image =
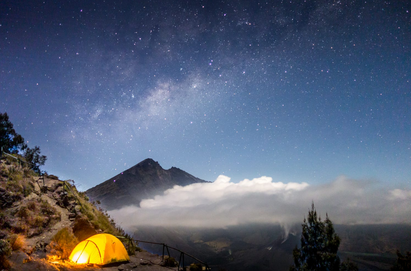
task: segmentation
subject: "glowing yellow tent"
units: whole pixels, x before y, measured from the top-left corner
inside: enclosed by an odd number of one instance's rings
[[[80,264],[95,264],[104,265],[116,262],[129,261],[130,259],[127,252],[125,248],[119,239],[112,235],[108,234],[97,234],[79,243],[73,250],[69,257],[70,261]]]

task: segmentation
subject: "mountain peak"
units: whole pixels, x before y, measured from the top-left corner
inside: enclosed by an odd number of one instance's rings
[[[143,167],[159,167],[161,168],[160,164],[156,161],[155,162],[152,158],[148,158],[144,160],[137,164],[136,166]]]
[[[139,205],[142,200],[152,198],[156,195],[160,195],[166,190],[171,188],[176,185],[185,186],[193,183],[206,182],[180,169],[173,167],[168,170],[163,169],[158,162],[148,157],[134,166],[98,185],[86,191],[90,199],[95,200],[99,200],[104,208],[108,210],[117,209],[129,205]]]

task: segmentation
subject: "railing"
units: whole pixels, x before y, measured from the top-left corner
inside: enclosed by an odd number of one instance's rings
[[[179,260],[178,263],[178,269],[176,270],[180,271],[180,266],[180,264],[182,269],[181,270],[184,271],[184,259],[185,255],[193,259],[201,264],[207,268],[204,270],[211,270],[211,268],[206,263],[191,255],[182,251],[181,250],[167,245],[168,244],[162,243],[152,242],[148,241],[138,240],[133,239],[133,241],[135,241],[139,243],[144,243],[157,245],[161,245],[163,246],[162,251],[162,260],[164,263],[165,249],[167,252],[167,254],[170,258],[170,254],[169,249],[172,249],[179,252],[180,254]]]

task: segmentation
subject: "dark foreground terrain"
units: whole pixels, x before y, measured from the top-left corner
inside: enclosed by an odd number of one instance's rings
[[[277,225],[250,225],[246,226],[239,226],[222,229],[165,228],[157,227],[139,227],[133,236],[137,239],[144,239],[150,241],[160,241],[190,253],[205,261],[215,270],[224,269],[228,271],[288,270],[293,263],[292,250],[300,243],[299,233],[290,235],[285,238],[283,229]],[[339,253],[342,260],[348,257],[357,264],[360,270],[389,270],[396,260],[396,250],[404,251],[411,250],[411,225],[335,225],[336,231],[341,238]],[[154,253],[162,254],[162,246],[148,245],[141,243],[140,246]],[[298,224],[294,229],[298,229]]]

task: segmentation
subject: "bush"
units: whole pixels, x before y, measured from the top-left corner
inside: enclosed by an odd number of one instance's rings
[[[25,247],[26,243],[26,241],[24,236],[19,234],[13,234],[15,235],[11,235],[10,238],[11,249],[14,251],[20,250]]]
[[[202,265],[198,263],[192,263],[189,268],[190,271],[201,271],[202,269]]]
[[[10,244],[6,240],[0,239],[0,269],[6,269],[6,270],[10,268],[10,264],[7,258],[9,256],[10,256],[12,251],[11,248]]]
[[[23,185],[23,193],[24,197],[26,197],[30,195],[34,190],[34,186],[33,184],[29,182],[25,182]]]
[[[27,204],[27,208],[31,211],[35,212],[39,209],[39,205],[37,201],[33,200],[29,201]]]
[[[4,229],[5,228],[9,228],[10,226],[10,222],[7,216],[2,212],[0,212],[0,228]]]
[[[57,232],[55,236],[53,237],[51,242],[50,244],[51,252],[56,255],[60,257],[62,259],[68,259],[72,251],[77,244],[78,242],[77,238],[75,237],[73,233],[70,229],[66,227]]]
[[[164,261],[162,265],[162,266],[169,267],[176,267],[178,264],[176,260],[175,259],[175,258],[167,256],[165,256]]]
[[[394,271],[411,270],[411,251],[407,251],[405,255],[402,255],[398,249],[397,252],[397,260],[393,267],[389,270]]]
[[[16,215],[21,218],[26,219],[30,217],[30,212],[28,208],[26,207],[28,206],[21,206],[17,212]]]

